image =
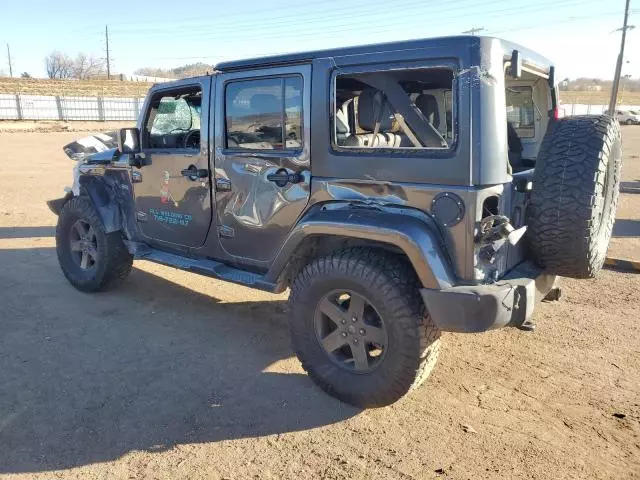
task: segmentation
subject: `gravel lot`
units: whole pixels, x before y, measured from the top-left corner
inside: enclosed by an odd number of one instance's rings
[[[362,412],[331,399],[312,384],[290,351],[284,296],[270,295],[141,261],[120,290],[91,296],[72,289],[57,266],[53,239],[56,217],[46,208],[45,200],[58,197],[71,178],[71,164],[59,147],[81,135],[74,133],[13,133],[0,134],[0,478],[159,478],[458,478],[640,478],[640,274],[607,270],[595,281],[565,281],[562,301],[542,304],[535,315],[536,333],[505,330],[476,335],[445,334],[440,361],[433,376],[423,387],[393,406]],[[640,194],[624,193],[610,254],[640,261]],[[640,126],[622,128],[625,152],[624,180],[627,190],[640,189]]]

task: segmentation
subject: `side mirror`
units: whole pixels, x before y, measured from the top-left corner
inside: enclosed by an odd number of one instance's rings
[[[140,133],[138,128],[124,128],[119,131],[118,140],[118,149],[120,153],[125,154],[136,154],[141,152],[140,141]]]

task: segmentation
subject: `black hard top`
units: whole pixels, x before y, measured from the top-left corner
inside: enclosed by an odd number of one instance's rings
[[[215,69],[222,72],[250,68],[287,65],[291,64],[308,63],[316,59],[396,51],[405,50],[428,49],[442,49],[451,52],[453,48],[459,50],[478,48],[483,44],[493,43],[497,41],[501,43],[505,51],[519,50],[528,59],[539,66],[548,66],[552,64],[549,60],[534,52],[521,46],[498,38],[486,36],[449,36],[382,43],[305,52],[293,53],[224,62],[215,65]]]

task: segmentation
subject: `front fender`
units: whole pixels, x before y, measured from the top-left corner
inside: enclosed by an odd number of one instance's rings
[[[450,288],[454,282],[454,277],[436,227],[428,217],[422,218],[403,213],[393,212],[373,208],[351,207],[332,209],[319,208],[313,210],[303,217],[290,233],[264,279],[275,283],[287,267],[298,246],[308,237],[330,235],[365,240],[395,246],[406,254],[424,288],[439,289]]]
[[[122,229],[122,215],[117,201],[110,185],[101,177],[81,176],[80,179],[81,192],[87,195],[92,201],[96,210],[102,221],[106,233],[117,231]]]

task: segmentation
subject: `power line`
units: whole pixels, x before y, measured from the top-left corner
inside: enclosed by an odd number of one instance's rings
[[[549,22],[543,25],[536,26],[532,26],[529,24],[499,31],[486,30],[491,34],[494,34],[521,30],[547,28],[553,26],[561,24],[574,23],[592,19],[615,15],[619,15],[619,12],[604,12],[591,15],[562,20],[553,22]],[[154,59],[175,60],[213,59],[218,60],[222,58],[239,58],[234,55],[204,55],[202,56],[188,56],[166,57],[154,57]],[[255,56],[262,56],[282,54],[284,50],[265,53],[254,53]],[[233,43],[236,41],[231,40],[227,41],[217,42],[217,44],[229,43]],[[397,28],[392,26],[388,31],[397,31]],[[306,34],[305,33],[296,35],[296,39]],[[380,32],[385,30],[375,30]],[[329,33],[333,32],[325,32]]]
[[[398,9],[387,13],[381,19],[378,10],[369,7],[355,19],[343,13],[353,11],[353,5],[340,9],[333,9],[322,12],[318,15],[305,15],[303,19],[295,20],[296,27],[306,24],[318,24],[317,28],[324,32],[327,27],[326,23],[330,22],[329,28],[342,27],[352,29],[360,25],[368,28],[372,28],[378,25],[392,25],[403,26],[407,24],[407,11]],[[225,26],[218,24],[198,27],[190,26],[189,31],[182,35],[183,38],[226,37],[230,31],[234,33],[243,30],[250,30],[267,24],[271,27],[286,27],[292,24],[291,18],[282,18],[278,20],[266,22],[263,18],[253,18],[246,21],[239,21]],[[444,8],[432,8],[425,12],[433,21],[435,14],[446,14],[437,19],[439,26],[442,19],[456,19],[479,15],[475,13],[454,13],[461,10],[468,10],[472,6],[477,5],[477,0],[450,0]],[[124,35],[142,35],[146,36],[157,35],[161,36],[174,35],[174,31],[163,28],[121,30]],[[527,7],[511,8],[501,8],[482,13],[504,13],[510,11],[514,13],[525,13],[531,9],[540,10],[542,6],[558,4],[556,0]],[[402,4],[404,8],[424,6],[424,0],[420,0]],[[573,0],[566,3],[562,6],[568,6],[575,4],[595,3],[602,0],[580,1]],[[491,0],[483,3],[483,7],[496,4],[504,4],[505,0]],[[365,6],[388,5],[388,0],[378,2],[368,2]],[[424,23],[424,19],[415,8],[412,17]],[[287,36],[292,35],[287,32]]]
[[[397,32],[399,27],[413,26],[406,20],[406,12],[398,12],[397,21],[387,15],[383,18],[376,20],[367,20],[365,24],[361,18],[357,21],[348,18],[341,22],[332,22],[330,26],[320,25],[308,31],[295,34],[296,39],[300,38],[344,32],[345,27],[352,31],[364,28],[371,29],[372,32],[379,33],[389,31]],[[291,37],[291,33],[282,31],[266,34],[253,34],[231,39],[229,37],[229,32],[217,27],[211,32],[190,32],[180,37],[184,39],[202,39],[215,40],[216,44],[231,43],[236,43],[240,40],[267,40]],[[523,8],[502,8],[482,13],[496,14],[502,17],[547,10],[546,5],[556,5],[558,0],[554,0]],[[438,26],[456,23],[461,18],[477,16],[477,13],[447,15],[433,20],[437,22]],[[251,30],[257,26],[264,25],[264,21],[233,24],[233,32],[240,30]],[[173,35],[173,31],[164,30],[160,32],[123,32],[128,35],[143,34],[147,36],[154,35],[158,36]],[[451,13],[456,10],[468,9],[468,6],[460,6],[453,9],[449,7],[439,10],[432,10],[428,13]],[[581,1],[566,2],[563,6],[582,5],[589,3],[598,3],[602,0]],[[296,25],[303,23],[317,23],[317,19],[308,19],[296,23]],[[493,0],[483,5],[501,3],[504,0]],[[282,26],[291,25],[291,19],[284,19]],[[269,22],[270,26],[276,27],[281,24]],[[424,21],[414,15],[415,20]],[[366,15],[378,15],[373,12]],[[340,19],[345,18],[341,14]],[[375,28],[379,26],[383,28]]]
[[[586,16],[577,17],[573,17],[568,19],[542,24],[544,25],[537,25],[531,26],[530,24],[518,26],[512,28],[500,30],[490,30],[491,35],[507,33],[515,31],[530,30],[534,30],[546,28],[557,25],[578,22],[585,20],[596,19],[603,17],[616,16],[620,14],[620,12],[605,12]]]
[[[216,38],[216,33],[209,35],[201,34],[197,36],[188,37],[193,40],[200,39],[214,40],[217,46],[228,44],[236,44],[240,41],[289,39],[291,34],[286,32],[282,33],[273,33],[275,34],[261,35],[259,34],[244,36],[240,38]],[[344,32],[344,28],[340,26],[337,28],[325,28],[320,31],[309,31],[296,33],[295,38],[300,39],[309,37],[322,38],[327,38],[327,36]],[[390,22],[386,20],[382,23],[380,28],[375,28],[375,33],[383,33],[390,32],[397,33],[400,26],[405,30],[412,25],[404,20],[400,22]],[[437,21],[439,26],[457,23],[457,16],[447,21]],[[355,24],[350,27],[352,33],[361,29]],[[519,13],[515,12],[510,13],[506,12],[500,16],[502,17]],[[374,26],[370,21],[366,25],[361,26],[368,28]],[[608,13],[591,16],[594,17],[600,17],[608,14]],[[585,2],[577,2],[581,4]],[[549,26],[548,22],[545,26]],[[402,39],[398,36],[398,40]]]
[[[313,13],[307,12],[302,19],[295,19],[296,27],[302,24],[315,23],[321,20],[325,22],[336,20],[347,20],[346,25],[358,23],[344,14],[350,12],[355,9],[368,7],[368,9],[358,15],[358,21],[362,22],[366,17],[379,17],[379,10],[370,7],[388,5],[388,0],[367,1],[361,5],[352,5],[348,7],[325,9]],[[222,25],[216,20],[215,24],[196,26],[190,25],[187,35],[209,33],[214,29],[216,34],[221,34],[225,32],[235,32],[243,29],[268,25],[269,27],[286,26],[291,26],[292,22],[291,17],[280,17],[273,21],[255,16],[246,21],[226,22],[226,25]],[[174,31],[169,31],[165,28],[152,28],[143,29],[135,28],[135,30],[125,29],[121,32],[133,35],[173,35]],[[403,3],[402,7],[424,6],[424,0],[414,0],[407,3]],[[457,0],[449,3],[472,2],[477,0]],[[390,14],[395,15],[402,15],[406,18],[406,13],[395,11]],[[488,3],[495,3],[505,0],[494,0]],[[451,10],[445,7],[444,11]]]

